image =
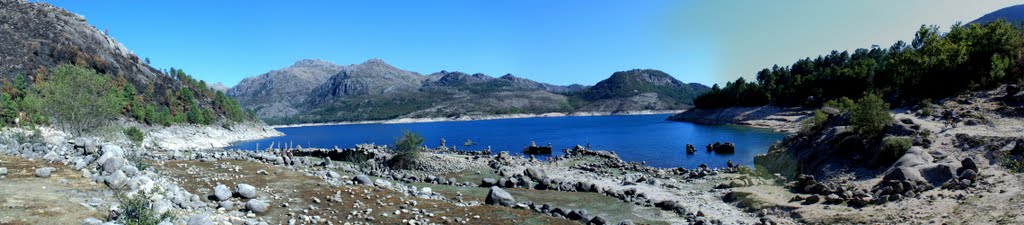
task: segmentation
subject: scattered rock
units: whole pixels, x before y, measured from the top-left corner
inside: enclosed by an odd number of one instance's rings
[[[187,225],[213,225],[213,223],[211,219],[207,215],[203,214],[198,214],[190,217],[187,222]]]
[[[232,193],[230,189],[226,186],[222,184],[218,184],[214,189],[214,191],[213,200],[218,201],[224,201],[229,199],[232,197]]]
[[[89,217],[91,218],[88,218],[84,219],[82,224],[85,225],[99,225],[103,224],[103,221],[95,218]]]
[[[102,166],[103,170],[106,174],[109,174],[121,169],[125,164],[125,160],[123,158],[119,157],[113,157],[104,161]]]
[[[494,186],[498,184],[498,182],[496,179],[492,178],[483,178],[480,186],[483,187],[489,187]]]
[[[44,168],[39,168],[35,170],[35,176],[40,177],[47,178],[45,177],[50,177],[52,173],[53,172],[57,169],[56,168],[50,167],[42,167]]]
[[[256,189],[254,186],[247,184],[241,183],[237,185],[236,186],[235,192],[240,196],[247,199],[251,199],[256,198]]]
[[[373,185],[373,181],[371,181],[369,177],[361,174],[362,175],[357,175],[354,179],[354,180],[357,184],[364,185]]]
[[[127,175],[122,171],[118,170],[104,179],[105,184],[112,188],[120,188],[126,185],[128,180]]]
[[[263,213],[267,211],[268,209],[268,205],[264,201],[257,199],[250,199],[246,204],[246,209],[254,213]]]
[[[486,198],[485,203],[487,204],[507,206],[511,206],[515,204],[515,201],[511,194],[496,186],[491,186],[490,190]]]

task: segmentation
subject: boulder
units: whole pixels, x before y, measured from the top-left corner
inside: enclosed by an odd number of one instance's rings
[[[190,217],[187,222],[187,225],[213,225],[213,223],[211,219],[207,215],[203,214],[198,214]]]
[[[942,186],[942,184],[955,177],[955,169],[947,165],[943,164],[928,164],[926,165],[922,165],[917,167],[925,180],[934,187]]]
[[[362,175],[358,175],[352,180],[358,184],[363,185],[373,185],[373,181],[371,181],[369,177],[361,174]]]
[[[811,204],[818,203],[820,200],[820,196],[816,195],[817,194],[812,194],[804,199],[804,204]]]
[[[128,181],[127,175],[122,171],[118,170],[119,171],[116,171],[112,174],[105,177],[104,182],[109,187],[114,188],[118,188],[122,187],[126,185]]]
[[[326,177],[331,178],[340,178],[341,176],[341,175],[334,171],[328,171],[325,175]]]
[[[486,204],[498,205],[507,206],[511,206],[515,204],[515,201],[511,194],[496,186],[491,186],[490,190],[485,200]]]
[[[891,167],[912,167],[929,163],[931,163],[932,159],[931,155],[927,153],[924,149],[918,146],[912,147],[901,157]]]
[[[492,178],[483,178],[481,182],[481,187],[489,187],[497,185],[498,181],[496,179]]]
[[[52,173],[53,172],[57,169],[56,168],[50,167],[42,167],[44,168],[39,168],[35,170],[35,176],[40,177],[47,178],[45,177],[50,177]]]
[[[541,180],[547,177],[545,173],[542,169],[539,169],[534,167],[530,167],[525,170],[525,175],[534,180]]]
[[[885,181],[905,181],[916,182],[926,182],[926,179],[922,176],[920,171],[914,168],[908,167],[897,167],[899,168],[894,168],[885,175],[883,179]]]
[[[719,154],[726,153],[734,153],[735,151],[735,146],[733,143],[729,142],[723,143],[717,142],[711,145],[712,149],[715,153],[721,153]]]
[[[232,193],[230,189],[225,185],[221,184],[217,184],[219,185],[215,186],[214,191],[213,200],[218,201],[224,201],[229,199],[232,197]]]
[[[973,158],[969,157],[968,158],[964,158],[961,162],[962,170],[966,170],[971,169],[969,170],[974,170],[974,172],[979,172],[977,164]],[[957,171],[960,172],[962,171]]]
[[[240,196],[247,199],[251,199],[256,198],[256,189],[254,186],[247,184],[241,183],[236,185],[236,187],[235,192]]]
[[[834,204],[838,204],[843,202],[843,200],[839,195],[835,194],[830,194],[825,197],[825,202],[827,203]]]
[[[5,167],[0,167],[0,177],[8,175],[8,169]]]
[[[103,224],[103,221],[95,218],[89,217],[91,218],[88,218],[84,219],[82,224],[85,225],[99,225]]]
[[[124,151],[120,146],[110,144],[106,144],[101,147],[103,154],[110,154],[114,156],[124,156]]]
[[[963,180],[967,180],[972,181],[972,182],[977,181],[978,173],[971,169],[966,169],[959,175],[959,179]]]
[[[104,161],[102,167],[103,171],[107,174],[109,174],[121,169],[125,164],[125,159],[121,157],[111,157]]]
[[[586,224],[595,225],[605,225],[607,224],[607,220],[600,216],[595,216]]]
[[[585,217],[584,216],[582,213],[577,210],[571,210],[565,217],[570,220],[581,220]]]
[[[252,199],[247,202],[246,203],[246,209],[254,213],[263,213],[267,211],[268,209],[268,205],[264,201],[257,199]]]

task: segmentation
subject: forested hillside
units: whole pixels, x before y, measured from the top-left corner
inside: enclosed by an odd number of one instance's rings
[[[776,66],[758,71],[755,83],[740,78],[721,87],[715,84],[711,91],[696,98],[694,103],[697,108],[716,108],[738,106],[757,106],[770,104],[780,106],[819,106],[827,101],[843,98],[858,99],[868,93],[879,94],[895,106],[916,104],[923,100],[948,96],[966,91],[984,89],[1008,82],[1020,82],[1023,62],[1021,56],[1024,45],[1024,31],[1019,24],[1002,20],[989,23],[954,24],[949,32],[943,33],[938,26],[921,26],[910,43],[899,41],[887,48],[876,46],[866,49],[857,49],[853,53],[834,51],[827,55],[799,60],[790,66]]]

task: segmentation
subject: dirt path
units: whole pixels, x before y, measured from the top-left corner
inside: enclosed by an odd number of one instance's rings
[[[8,177],[0,179],[0,220],[0,224],[81,224],[84,219],[92,217],[100,218],[106,216],[112,194],[109,190],[82,177],[81,173],[63,165],[23,159],[18,157],[0,156],[0,167],[6,167],[9,171]],[[35,169],[46,166],[57,168],[49,178],[35,177]]]

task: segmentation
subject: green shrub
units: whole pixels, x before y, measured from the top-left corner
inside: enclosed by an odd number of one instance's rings
[[[910,137],[888,136],[882,139],[882,146],[879,154],[883,157],[894,160],[898,159],[903,156],[912,145],[912,141]]]
[[[142,131],[135,127],[128,127],[123,130],[123,132],[129,139],[131,141],[135,144],[140,144],[143,142],[145,134]]]
[[[856,105],[854,101],[853,100],[849,98],[844,96],[837,100],[830,100],[825,103],[824,106],[829,107],[831,107],[841,111],[842,112],[848,112],[852,110]]]
[[[881,134],[885,127],[893,121],[893,119],[888,110],[889,105],[882,100],[879,96],[873,94],[869,94],[858,100],[850,113],[850,118],[854,131],[866,138],[874,138]]]
[[[115,87],[112,81],[109,77],[102,75],[91,69],[69,65],[62,65],[53,70],[50,79],[36,85],[46,112],[55,119],[55,123],[68,132],[73,132],[80,135],[104,126],[119,115],[123,104],[120,89]]]
[[[396,139],[395,145],[396,151],[395,155],[391,160],[390,165],[394,168],[410,168],[416,164],[418,160],[424,138],[418,134],[410,131],[404,131],[402,137]]]
[[[933,115],[933,104],[932,104],[930,99],[924,99],[926,100],[922,100],[918,107],[919,107],[923,116],[929,117]]]
[[[121,192],[115,193],[115,198],[119,201],[121,205],[117,220],[126,225],[155,225],[165,220],[173,220],[173,214],[167,212],[158,215],[149,200],[148,196],[140,192],[130,197]]]
[[[813,116],[810,118],[804,120],[801,128],[801,132],[807,132],[813,130],[828,119],[829,115],[825,113],[820,110],[815,110]]]

